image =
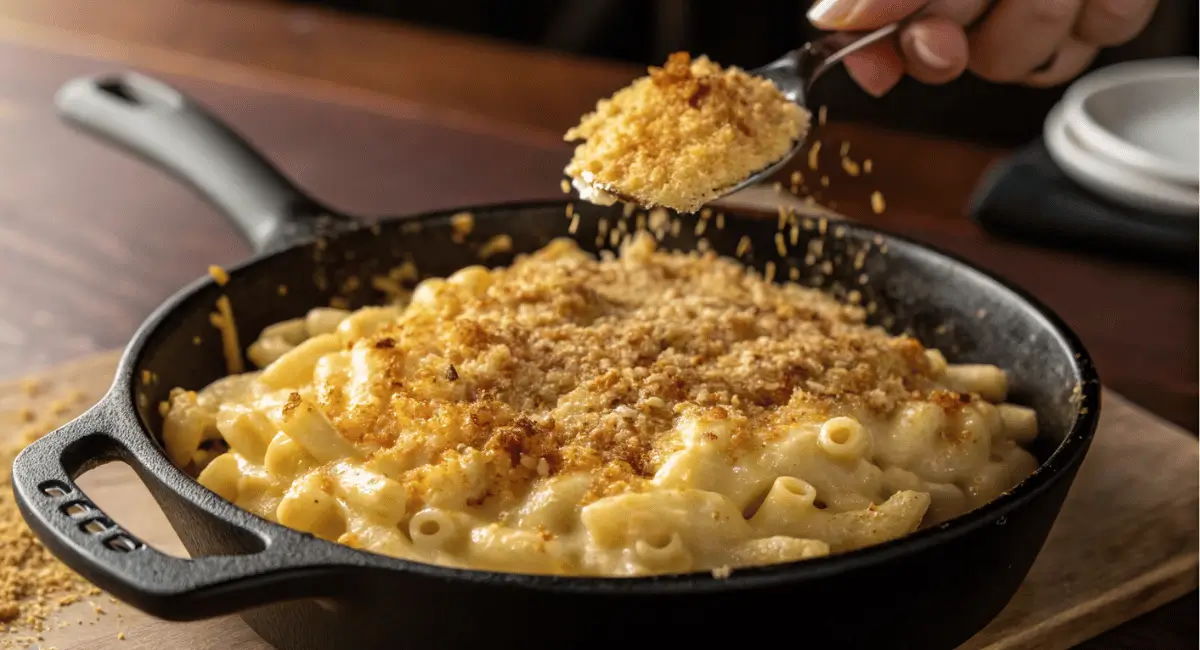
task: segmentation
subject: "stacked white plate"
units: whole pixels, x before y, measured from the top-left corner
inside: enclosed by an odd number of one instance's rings
[[[1102,68],[1076,81],[1047,118],[1044,131],[1047,149],[1060,168],[1080,184],[1103,197],[1136,208],[1172,215],[1196,217],[1200,208],[1200,81],[1197,59],[1185,58],[1130,62]]]

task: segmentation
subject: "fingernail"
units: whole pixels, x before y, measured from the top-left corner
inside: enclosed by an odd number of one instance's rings
[[[914,53],[922,63],[932,68],[940,70],[949,68],[952,64],[952,61],[940,55],[922,39],[913,37],[911,45]]]
[[[836,28],[843,23],[855,13],[859,0],[819,0],[809,11],[807,15],[810,21],[818,26]]]

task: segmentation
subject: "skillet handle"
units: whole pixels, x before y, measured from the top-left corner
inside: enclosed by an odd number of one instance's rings
[[[131,72],[122,73],[73,79],[60,88],[55,100],[61,117],[77,128],[127,150],[187,183],[191,188],[224,213],[235,224],[258,252],[311,234],[311,222],[320,216],[344,220],[302,192],[243,138],[195,102],[161,81]]]
[[[251,552],[241,555],[212,555],[189,559],[173,557],[150,547],[119,526],[92,502],[75,483],[75,478],[86,470],[118,459],[131,464],[146,481],[156,473],[140,463],[130,446],[153,445],[148,438],[142,441],[125,440],[120,427],[105,426],[108,419],[101,405],[25,448],[13,462],[12,477],[14,495],[25,520],[49,550],[65,564],[108,593],[152,615],[169,620],[198,620],[283,600],[338,596],[337,587],[346,583],[346,569],[331,562],[324,565],[307,564],[293,549],[300,534],[268,530],[266,523],[210,494],[202,507],[229,528],[215,534],[235,536]]]

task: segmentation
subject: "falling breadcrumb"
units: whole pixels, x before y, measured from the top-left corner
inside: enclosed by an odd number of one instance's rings
[[[875,214],[881,214],[886,210],[886,205],[882,192],[876,191],[871,196],[871,203],[872,209]]]
[[[228,374],[237,374],[244,371],[244,365],[241,355],[239,339],[231,304],[227,296],[223,295],[216,300],[217,312],[210,314],[210,324],[217,329],[221,336]]]
[[[474,227],[474,217],[472,213],[468,212],[460,212],[450,216],[450,224],[452,229],[451,238],[455,243],[463,243]]]
[[[660,208],[655,208],[650,211],[648,221],[649,228],[652,230],[657,230],[664,229],[669,226],[670,215],[667,210]]]
[[[222,267],[215,265],[209,265],[208,270],[209,274],[219,286],[225,286],[229,280],[229,275]]]
[[[752,246],[751,242],[748,236],[743,235],[740,239],[735,253],[737,257],[742,257],[751,250]]]
[[[479,258],[485,260],[495,255],[512,251],[513,247],[513,241],[510,235],[504,234],[491,237],[481,248],[478,253]]]

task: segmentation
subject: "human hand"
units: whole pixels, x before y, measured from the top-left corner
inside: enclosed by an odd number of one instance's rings
[[[879,42],[846,58],[844,64],[851,77],[870,94],[880,97],[897,84],[905,73],[925,83],[939,84],[951,81],[968,69],[986,80],[1040,87],[1054,86],[1074,78],[1088,67],[1100,48],[1124,43],[1140,33],[1149,21],[1158,2],[1154,0],[818,0],[807,15],[815,26],[830,31],[871,30],[900,20],[928,7],[928,15],[907,24],[896,42]]]

